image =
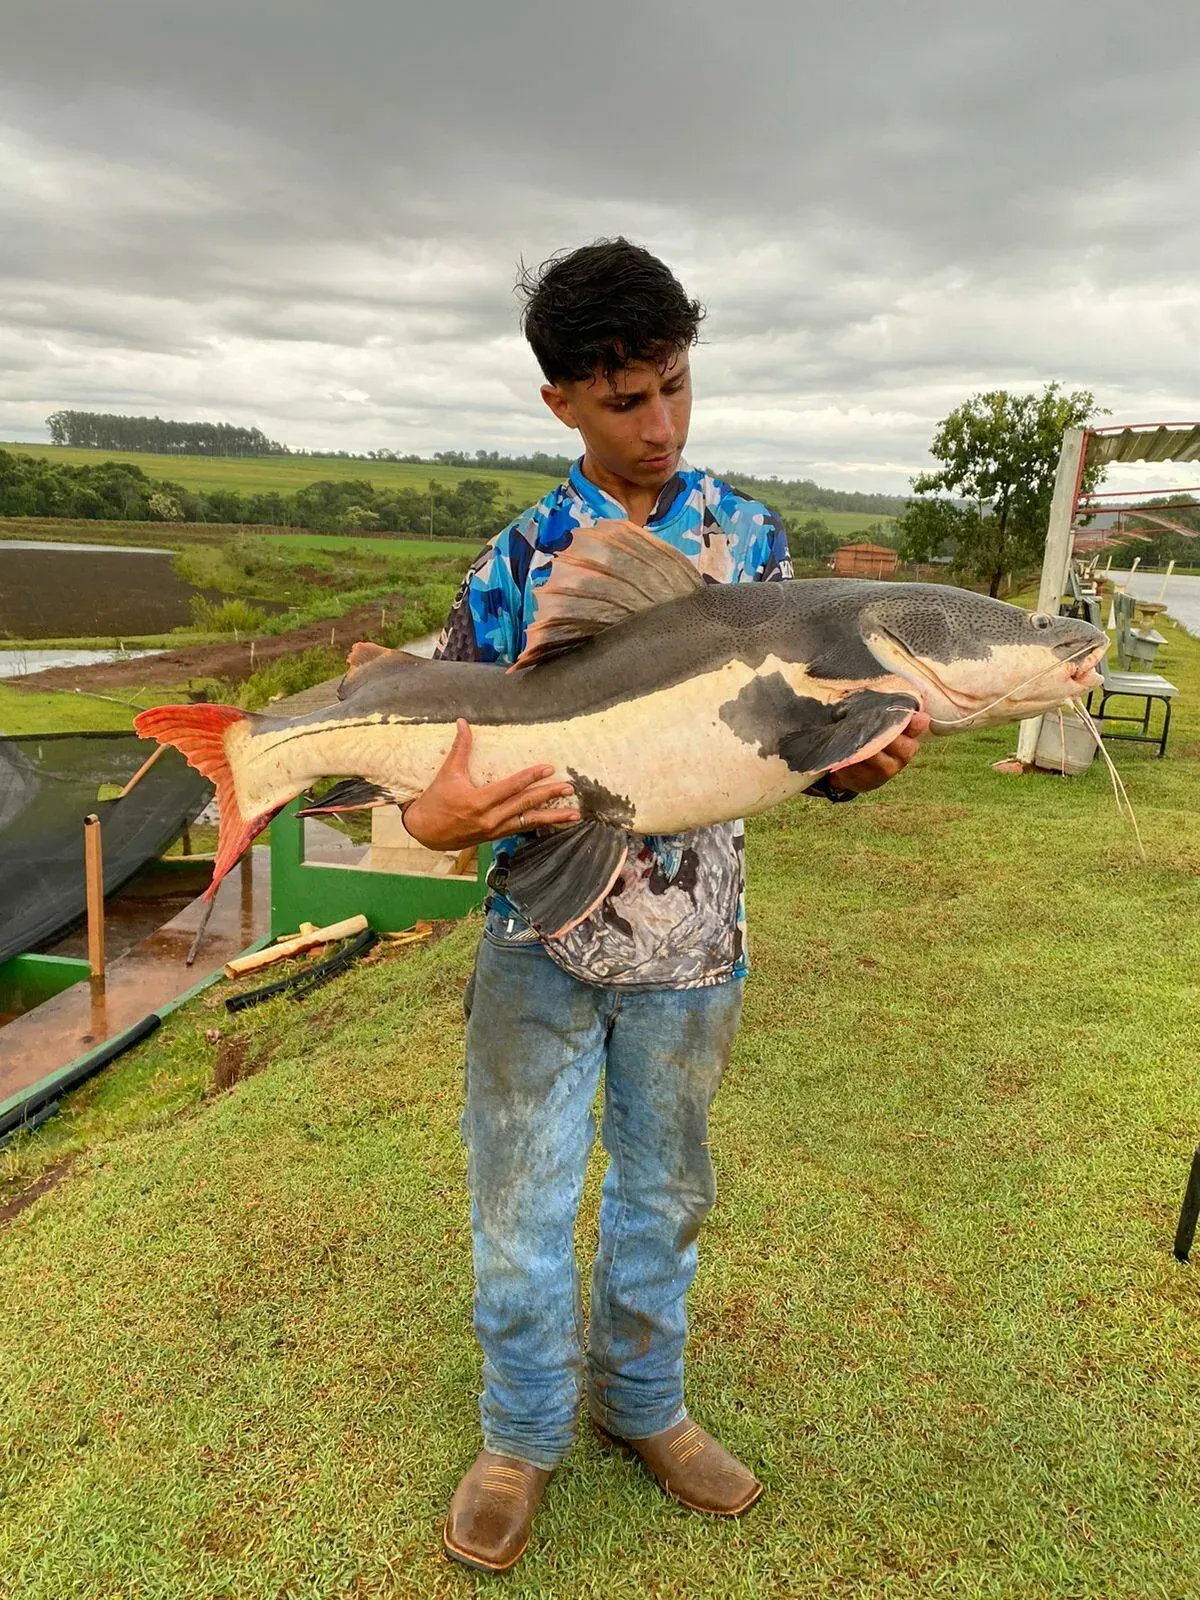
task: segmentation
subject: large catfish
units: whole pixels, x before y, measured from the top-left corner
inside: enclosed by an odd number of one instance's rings
[[[471,776],[482,784],[534,764],[554,763],[556,777],[574,785],[579,823],[544,830],[512,856],[505,893],[542,933],[559,937],[588,915],[612,888],[625,863],[630,834],[670,834],[763,811],[801,792],[821,776],[877,753],[922,709],[941,734],[1035,715],[1088,693],[1108,637],[1089,623],[1035,614],[954,587],[839,579],[736,585],[707,585],[684,555],[648,533],[577,530],[540,590],[525,649],[514,667],[426,660],[374,645],[356,644],[334,704],[286,719],[221,705],[163,706],[140,713],[137,732],[174,746],[217,786],[221,829],[211,892],[279,808],[324,777],[354,774],[310,810],[331,811],[406,801],[426,789],[449,751],[459,717],[472,726]]]

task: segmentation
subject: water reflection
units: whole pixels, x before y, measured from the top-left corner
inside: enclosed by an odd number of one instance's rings
[[[162,653],[158,650],[140,650],[130,651],[113,649],[101,650],[77,649],[46,650],[36,649],[0,650],[0,679],[17,677],[55,667],[91,665]]]
[[[1167,581],[1164,595],[1164,573],[1137,571],[1130,582],[1127,572],[1114,568],[1108,576],[1123,586],[1138,600],[1147,601],[1165,600],[1168,614],[1190,633],[1200,637],[1200,576],[1174,575]]]

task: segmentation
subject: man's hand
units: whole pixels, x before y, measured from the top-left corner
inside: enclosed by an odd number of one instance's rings
[[[442,766],[427,790],[404,808],[404,825],[409,834],[428,849],[440,851],[457,850],[549,824],[569,824],[580,820],[579,810],[548,806],[551,800],[573,795],[570,783],[543,781],[553,774],[553,766],[532,767],[490,784],[474,785],[468,772],[472,735],[466,720],[458,719],[455,740]]]
[[[912,715],[905,729],[892,740],[890,744],[870,758],[840,769],[830,775],[830,782],[836,788],[862,793],[876,789],[897,775],[912,759],[919,749],[921,737],[929,732],[931,720],[927,713],[917,712]]]

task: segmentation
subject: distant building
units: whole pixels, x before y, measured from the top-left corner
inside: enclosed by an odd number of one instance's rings
[[[889,547],[868,543],[856,543],[838,547],[834,560],[834,571],[836,575],[859,576],[879,579],[893,577],[899,563],[899,554]]]

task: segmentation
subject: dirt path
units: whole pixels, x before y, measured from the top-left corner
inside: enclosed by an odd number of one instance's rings
[[[331,643],[346,651],[358,640],[374,638],[380,627],[383,608],[394,618],[405,598],[397,593],[352,610],[337,620],[313,622],[282,635],[190,647],[124,661],[78,667],[61,667],[5,680],[7,685],[26,690],[93,690],[122,687],[129,688],[158,684],[177,686],[193,679],[216,678],[239,682],[254,670],[280,657]]]

